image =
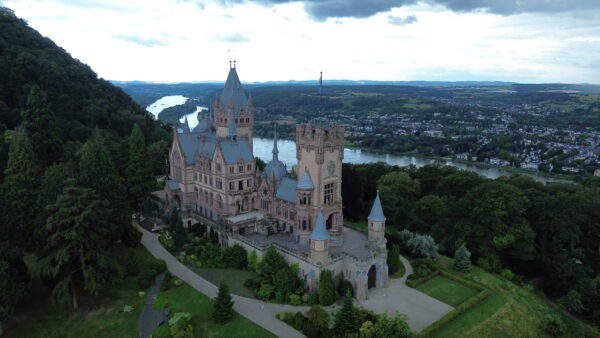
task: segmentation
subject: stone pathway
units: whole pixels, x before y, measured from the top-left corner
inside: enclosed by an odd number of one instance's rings
[[[160,274],[156,279],[155,285],[152,288],[148,293],[140,319],[139,332],[139,338],[146,338],[150,337],[153,329],[165,323],[168,319],[168,312],[162,309],[157,309],[153,306],[157,295],[160,290],[160,286],[164,278],[164,274]]]
[[[280,312],[285,311],[295,312],[299,311],[303,312],[308,310],[308,307],[266,303],[255,299],[232,295],[234,302],[234,310],[276,335],[280,337],[290,338],[299,337],[304,337],[301,333],[276,318],[275,315]],[[149,251],[153,256],[166,262],[169,272],[182,280],[200,292],[212,298],[216,296],[218,288],[206,280],[196,274],[180,262],[165,249],[161,245],[158,240],[158,235],[150,232],[142,228],[138,228],[143,232],[142,243]]]
[[[385,312],[390,315],[394,315],[396,311],[407,315],[409,324],[412,330],[418,332],[438,320],[453,309],[453,307],[405,285],[406,277],[414,272],[410,263],[405,258],[401,256],[401,260],[405,267],[406,271],[403,277],[398,279],[390,279],[390,284],[388,288],[371,289],[368,294],[368,300],[356,301],[357,306],[379,313]]]

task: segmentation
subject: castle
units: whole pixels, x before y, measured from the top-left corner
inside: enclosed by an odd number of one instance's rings
[[[199,221],[207,222],[219,231],[221,242],[225,245],[239,244],[249,251],[255,250],[260,258],[269,246],[275,247],[289,263],[298,263],[301,275],[311,292],[317,289],[320,272],[327,269],[333,272],[336,283],[343,278],[351,282],[357,299],[368,298],[368,288],[388,286],[388,274],[386,240],[384,236],[385,220],[380,201],[377,195],[368,219],[368,234],[344,226],[341,189],[344,136],[344,128],[339,126],[305,123],[296,126],[297,179],[291,176],[285,164],[278,159],[277,136],[274,134],[273,157],[261,173],[257,168],[253,152],[254,107],[251,96],[247,97],[240,82],[234,62],[231,66],[223,91],[215,100],[211,111],[199,113],[197,126],[191,129],[186,119],[183,128],[175,128],[170,153],[170,178],[165,187],[167,203],[176,205],[189,213],[188,224]]]

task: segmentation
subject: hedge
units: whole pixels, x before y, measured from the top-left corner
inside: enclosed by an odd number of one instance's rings
[[[415,288],[420,285],[439,275],[441,273],[440,270],[437,270],[432,273],[426,276],[419,279],[412,280],[408,280],[407,278],[406,285],[408,285],[410,287]]]

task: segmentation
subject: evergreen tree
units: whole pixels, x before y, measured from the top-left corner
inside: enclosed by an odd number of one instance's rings
[[[27,98],[27,109],[21,112],[23,126],[30,138],[37,161],[42,168],[45,168],[59,160],[62,153],[62,142],[56,118],[54,114],[50,109],[47,102],[45,93],[35,84],[31,89]]]
[[[390,251],[389,251],[387,259],[387,263],[389,268],[389,274],[391,275],[397,272],[400,268],[400,250],[398,245],[394,244],[393,244]]]
[[[52,291],[52,299],[55,304],[67,307],[71,304],[74,310],[78,307],[77,291],[82,289],[91,296],[96,296],[104,286],[116,278],[120,267],[117,259],[111,258],[111,241],[109,235],[111,215],[106,213],[108,202],[100,199],[98,195],[91,189],[78,187],[68,183],[54,205],[49,206],[51,213],[46,223],[47,239],[41,260],[42,274],[48,277],[55,278],[57,283]]]
[[[258,258],[257,254],[255,250],[252,250],[249,254],[248,252],[247,261],[247,265],[248,269],[252,271],[257,272],[260,265],[260,262]]]
[[[176,248],[181,248],[185,243],[187,239],[187,231],[183,226],[183,222],[180,216],[178,208],[173,208],[170,218],[169,224],[169,228],[171,233],[173,237],[174,244]]]
[[[465,245],[463,244],[457,249],[455,253],[454,260],[453,269],[457,271],[465,273],[469,272],[471,263],[470,260],[471,253],[467,250]]]
[[[335,292],[333,280],[332,276],[332,272],[326,269],[321,272],[319,279],[319,285],[318,289],[319,299],[319,303],[323,306],[328,306],[332,304],[335,300]]]
[[[0,243],[0,337],[3,333],[2,324],[14,311],[17,305],[21,303],[26,297],[29,287],[29,277],[27,269],[18,251],[14,250],[8,242]]]
[[[39,192],[39,180],[40,172],[29,137],[23,131],[9,131],[6,138],[9,145],[8,163],[5,172],[5,178],[2,188],[3,201],[0,221],[1,233],[10,245],[20,249],[36,247],[36,242],[31,240],[35,230],[35,222],[38,211],[37,202],[37,196]]]
[[[273,285],[273,279],[277,271],[281,270],[287,267],[287,265],[284,260],[282,256],[278,253],[276,249],[271,246],[267,249],[262,261],[260,265],[259,273],[263,280],[263,283]]]
[[[94,190],[99,196],[100,199],[108,201],[107,209],[104,212],[111,215],[111,222],[110,227],[112,236],[116,240],[124,236],[131,227],[131,215],[122,179],[118,174],[108,150],[102,139],[99,130],[95,130],[94,134],[81,148],[79,155],[79,186]]]
[[[349,334],[357,333],[361,325],[358,312],[356,308],[354,307],[352,298],[348,293],[344,299],[342,307],[336,315],[334,323],[334,329],[337,335],[342,336]]]
[[[224,324],[232,319],[234,314],[233,305],[234,303],[230,294],[228,288],[227,284],[222,280],[219,285],[217,297],[214,300],[213,311],[212,315],[215,322],[220,324]]]
[[[143,134],[138,124],[135,124],[128,140],[129,150],[128,155],[127,168],[126,168],[128,188],[129,200],[134,202],[134,207],[139,209],[143,200],[146,198],[152,189],[155,181],[152,175],[152,170],[151,163],[148,158],[147,151]]]

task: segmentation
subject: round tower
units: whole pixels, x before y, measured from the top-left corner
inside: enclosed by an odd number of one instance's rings
[[[323,216],[322,209],[319,209],[316,220],[314,228],[312,232],[309,237],[310,243],[310,257],[313,262],[319,264],[325,264],[328,262],[329,256],[328,252],[329,248],[329,243],[330,237],[328,232],[326,228],[325,221]]]
[[[368,238],[370,242],[376,244],[377,247],[381,249],[386,249],[385,228],[385,224],[386,218],[383,212],[379,195],[379,191],[378,191],[375,199],[370,213],[368,217]]]

